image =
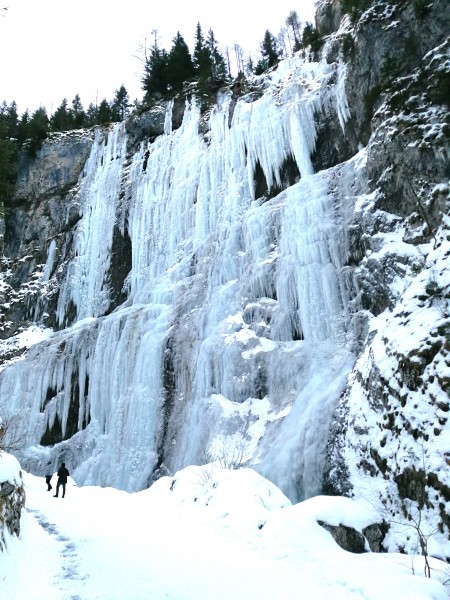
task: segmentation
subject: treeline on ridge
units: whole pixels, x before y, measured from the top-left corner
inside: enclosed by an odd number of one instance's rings
[[[13,193],[17,173],[19,152],[23,150],[30,156],[34,156],[41,146],[43,142],[51,132],[60,132],[106,124],[123,120],[127,115],[130,107],[128,94],[123,84],[115,93],[114,99],[109,102],[104,98],[98,106],[90,104],[87,110],[84,110],[79,94],[76,94],[70,105],[65,97],[53,114],[49,117],[45,107],[40,107],[32,113],[27,110],[20,116],[17,109],[17,105],[14,101],[8,105],[4,100],[0,107],[0,217],[3,213]]]
[[[194,39],[194,49],[192,54],[179,30],[172,41],[172,48],[168,51],[159,44],[157,29],[152,31],[152,44],[149,49],[144,48],[144,72],[141,80],[144,93],[144,103],[150,103],[155,100],[172,96],[181,91],[186,83],[196,83],[198,94],[204,94],[231,80],[231,63],[234,59],[238,73],[237,78],[262,74],[278,64],[280,60],[302,49],[311,48],[313,54],[320,49],[322,42],[315,28],[309,23],[302,23],[296,11],[291,11],[285,21],[286,26],[281,29],[277,36],[266,30],[260,46],[260,56],[255,65],[251,55],[246,56],[242,48],[236,43],[232,49],[226,47],[223,53],[211,27],[205,37],[199,22],[197,24]]]
[[[152,30],[152,46],[143,50],[143,70],[141,81],[144,96],[141,103],[136,100],[133,106],[137,108],[150,106],[156,101],[170,98],[182,91],[185,84],[193,84],[197,93],[203,96],[215,91],[222,85],[231,82],[231,61],[236,64],[239,79],[261,74],[274,67],[284,58],[309,47],[313,57],[320,49],[323,42],[315,28],[309,23],[302,23],[296,11],[290,11],[284,26],[276,37],[267,29],[260,45],[260,56],[255,65],[250,55],[246,55],[238,43],[222,52],[211,28],[205,37],[199,22],[196,27],[192,55],[180,31],[173,37],[171,50],[167,51],[159,45],[157,30]],[[15,102],[0,104],[0,217],[13,194],[18,164],[19,152],[24,151],[32,157],[39,150],[44,139],[52,132],[62,132],[125,120],[131,107],[129,94],[122,84],[111,101],[104,99],[97,105],[92,103],[84,110],[79,93],[74,97],[70,105],[65,97],[51,116],[43,106],[31,113],[27,110],[20,116]]]

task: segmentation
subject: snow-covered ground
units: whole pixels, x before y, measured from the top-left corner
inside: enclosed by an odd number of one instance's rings
[[[132,494],[110,488],[78,487],[70,479],[65,499],[53,497],[56,481],[53,477],[53,491],[48,491],[44,479],[24,473],[27,498],[20,538],[8,537],[6,551],[0,555],[0,580],[1,598],[12,600],[256,600],[422,599],[444,600],[449,596],[438,581],[424,578],[421,559],[395,554],[351,554],[338,547],[328,532],[317,524],[317,518],[333,524],[343,523],[361,529],[373,520],[368,510],[350,499],[319,497],[294,505],[271,483],[250,469],[230,471],[207,465],[202,467],[188,467],[174,476],[161,478],[148,490]],[[2,454],[0,460],[0,479],[14,477],[14,464]]]

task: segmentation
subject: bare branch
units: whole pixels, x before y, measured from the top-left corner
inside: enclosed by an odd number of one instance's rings
[[[11,415],[0,416],[0,451],[10,452],[19,450],[23,448],[25,442],[26,434],[22,424],[22,416],[18,414]]]

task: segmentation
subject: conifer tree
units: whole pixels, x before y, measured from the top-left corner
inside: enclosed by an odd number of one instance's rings
[[[90,103],[86,112],[86,119],[85,124],[87,127],[91,127],[97,124],[98,120],[98,108],[92,103]]]
[[[178,31],[177,34],[173,40],[173,45],[168,56],[167,69],[169,87],[176,92],[181,90],[185,82],[192,79],[194,75],[194,65],[187,45],[184,39]]]
[[[28,124],[28,153],[33,157],[42,146],[43,140],[47,137],[49,129],[49,121],[45,107],[39,107],[32,115]]]
[[[69,119],[71,127],[76,129],[81,128],[85,126],[86,116],[81,101],[79,94],[76,94],[72,102],[72,108],[69,113],[70,117]]]
[[[302,46],[305,47],[310,46],[313,53],[318,53],[323,45],[324,41],[319,32],[311,23],[306,23],[302,35]]]
[[[274,37],[269,30],[266,30],[263,41],[261,45],[261,51],[263,59],[265,59],[269,69],[279,63],[280,53],[278,48],[277,43]]]
[[[17,141],[11,138],[11,121],[10,123],[11,109],[14,110],[17,118],[16,106],[13,102],[10,108],[4,102],[0,108],[0,217],[4,214],[5,208],[13,194],[15,178],[17,170]]]
[[[159,46],[157,30],[153,30],[154,40],[152,47],[150,49],[150,55],[145,57],[144,74],[142,78],[142,89],[144,90],[146,99],[150,99],[165,94],[168,88],[168,56],[166,51]]]
[[[205,42],[200,23],[198,22],[196,27],[194,52],[193,55],[193,59],[195,74],[199,80],[205,80],[212,75],[212,60],[208,46]]]
[[[3,138],[5,127],[4,125],[0,124],[0,216],[4,215],[4,209],[13,194],[15,177],[17,172],[16,145],[10,140]]]
[[[211,71],[210,75],[213,79],[218,80],[225,80],[228,74],[224,58],[219,49],[217,40],[216,40],[212,29],[210,28],[208,32],[208,37],[206,41],[206,46],[209,54],[211,65]]]
[[[18,125],[17,139],[20,146],[25,142],[28,137],[29,126],[30,116],[27,109],[21,116],[19,120]]]
[[[19,119],[17,109],[17,105],[14,100],[9,106],[4,100],[0,107],[0,117],[4,127],[4,133],[6,137],[11,138],[17,139],[18,131],[18,125]]]
[[[259,75],[266,71],[272,67],[278,64],[281,54],[274,37],[269,30],[266,30],[263,41],[261,44],[261,53],[262,57],[258,62],[255,68],[255,74]]]
[[[115,91],[115,96],[112,102],[112,117],[114,121],[123,121],[126,117],[128,113],[129,107],[129,96],[127,91],[124,85],[122,84],[119,89]]]
[[[51,131],[65,131],[71,128],[71,118],[69,113],[68,104],[67,98],[64,98],[61,103],[52,116],[50,120]]]
[[[110,105],[106,99],[104,98],[101,102],[98,108],[97,119],[97,124],[101,125],[105,125],[111,123],[112,119],[112,111]]]

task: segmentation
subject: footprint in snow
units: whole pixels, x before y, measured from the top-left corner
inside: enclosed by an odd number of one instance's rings
[[[89,576],[79,574],[79,561],[76,544],[72,542],[69,538],[59,533],[56,525],[48,521],[45,515],[36,510],[27,509],[36,519],[41,527],[63,545],[61,550],[62,564],[62,572],[60,576],[61,589],[66,587],[72,583],[79,582],[79,584],[84,585],[82,582]],[[72,595],[67,596],[67,600],[83,600],[82,596],[72,593]]]

